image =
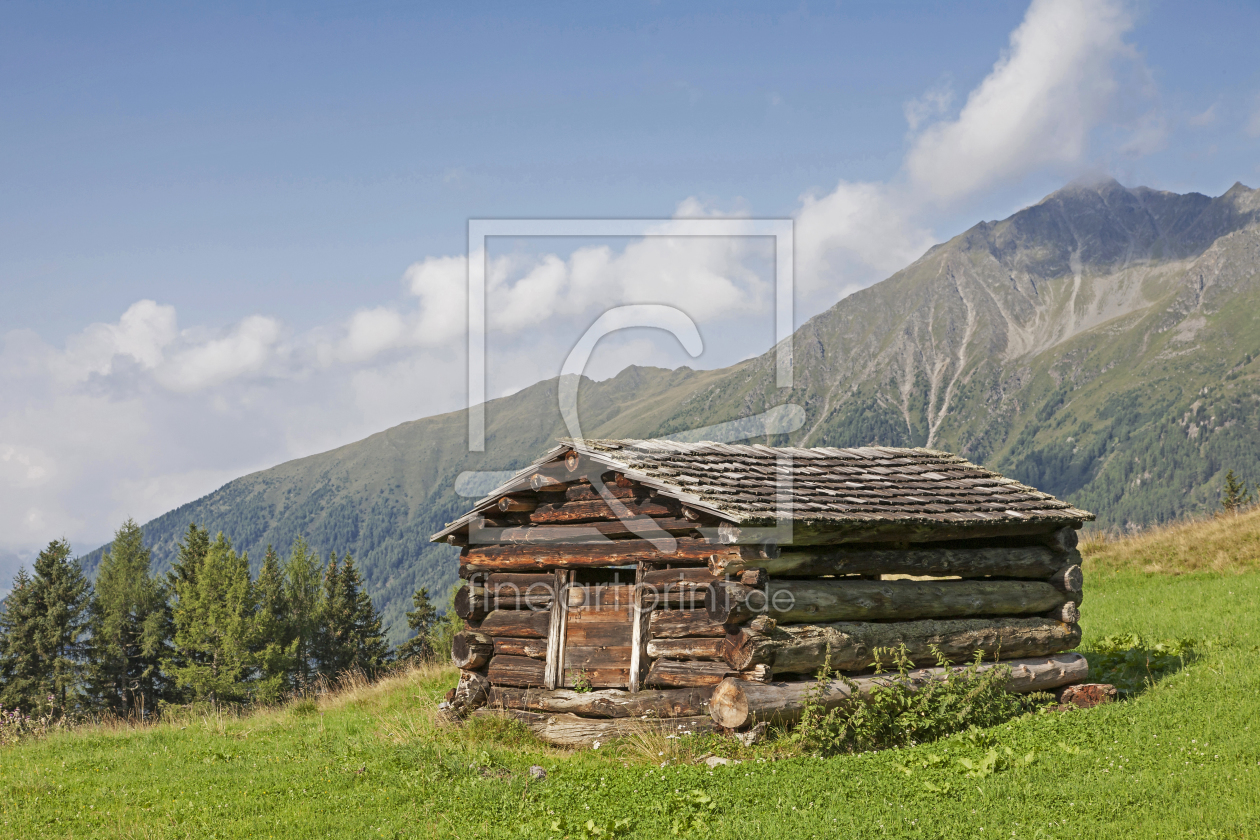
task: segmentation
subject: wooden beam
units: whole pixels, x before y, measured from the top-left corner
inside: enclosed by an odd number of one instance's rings
[[[634,694],[640,690],[648,661],[646,650],[649,636],[650,619],[652,610],[644,606],[643,600],[644,590],[645,564],[642,560],[636,565],[636,581],[632,597],[632,622],[629,679],[629,691]]]
[[[714,690],[710,700],[710,715],[716,724],[728,729],[740,729],[755,721],[771,721],[787,725],[799,720],[807,703],[817,704],[824,710],[834,708],[854,697],[865,699],[878,688],[900,683],[912,690],[917,690],[931,682],[944,680],[949,672],[943,668],[929,668],[910,672],[903,678],[895,673],[834,680],[820,689],[816,681],[775,682],[762,684],[734,679],[723,680]],[[982,672],[997,668],[1010,668],[1005,690],[1014,693],[1044,691],[1085,680],[1089,671],[1088,663],[1082,655],[1074,652],[1050,656],[981,664],[978,670]],[[955,666],[947,670],[960,671],[966,666]]]
[[[553,600],[549,619],[547,641],[547,651],[544,684],[547,689],[555,689],[563,682],[564,652],[567,618],[567,588],[570,577],[570,571],[557,569],[554,573],[554,589],[560,595]]]
[[[712,545],[704,539],[675,538],[675,550],[662,552],[651,541],[640,539],[613,540],[579,545],[552,544],[530,545],[487,545],[466,548],[461,556],[460,577],[467,578],[482,572],[520,572],[633,565],[641,560],[655,564],[690,565],[708,565],[711,556],[726,554],[739,557],[745,547]]]
[[[775,556],[762,559],[733,557],[729,554],[715,554],[709,570],[717,576],[736,575],[750,569],[764,569],[771,577],[807,577],[879,574],[902,574],[919,576],[1000,577],[1045,579],[1064,565],[1064,556],[1045,545],[1024,547],[946,548],[917,547],[905,549],[855,549],[828,547],[782,548]]]

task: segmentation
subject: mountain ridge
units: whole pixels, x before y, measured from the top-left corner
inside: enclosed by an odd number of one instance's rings
[[[943,447],[1095,512],[1103,525],[1131,527],[1210,508],[1213,483],[1228,465],[1260,478],[1260,386],[1253,360],[1260,349],[1260,239],[1260,193],[1238,183],[1218,198],[1125,187],[1112,180],[1073,183],[1003,220],[977,223],[878,284],[859,291],[805,322],[793,335],[794,386],[786,392],[775,387],[775,350],[715,371],[629,367],[608,380],[582,383],[578,395],[585,433],[592,437],[652,437],[733,420],[791,401],[805,409],[805,426],[767,442],[840,446],[873,444]],[[410,421],[346,446],[250,474],[144,525],[158,568],[166,566],[189,520],[227,533],[257,561],[268,541],[282,548],[300,533],[322,552],[352,550],[364,570],[368,589],[396,630],[415,585],[443,593],[455,582],[453,549],[427,544],[427,537],[468,504],[452,493],[453,478],[464,470],[520,468],[564,434],[553,378],[486,404],[487,453],[466,453],[463,411]]]

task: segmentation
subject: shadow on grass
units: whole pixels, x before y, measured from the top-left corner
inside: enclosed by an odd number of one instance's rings
[[[1136,696],[1161,680],[1177,672],[1197,658],[1195,639],[1176,639],[1156,641],[1134,634],[1122,634],[1104,638],[1079,651],[1086,657],[1090,667],[1090,682],[1114,684],[1122,696]]]

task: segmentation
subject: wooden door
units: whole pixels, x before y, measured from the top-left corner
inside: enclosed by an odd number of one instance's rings
[[[582,675],[591,688],[628,688],[630,683],[632,624],[631,600],[634,586],[625,584],[579,583],[569,585],[564,653],[563,687],[574,688]]]

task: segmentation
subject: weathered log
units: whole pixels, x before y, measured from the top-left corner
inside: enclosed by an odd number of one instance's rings
[[[1056,571],[1047,581],[1071,600],[1080,604],[1083,592],[1083,573],[1080,565],[1072,564],[1063,567]]]
[[[453,605],[457,616],[466,621],[479,621],[485,618],[489,610],[484,588],[470,584],[462,587],[456,591],[453,601]]]
[[[584,692],[562,689],[543,691],[492,686],[489,693],[488,705],[492,707],[551,713],[570,713],[593,718],[688,717],[707,714],[710,690],[703,688],[688,688],[668,690],[646,690],[635,692],[612,689]]]
[[[451,709],[453,713],[461,717],[484,704],[487,698],[490,683],[484,674],[475,671],[461,670],[460,677],[451,699]]]
[[[630,584],[614,584],[597,583],[593,584],[573,584],[567,588],[567,602],[569,609],[584,608],[610,608],[617,609],[629,606],[633,600],[634,586]]]
[[[536,524],[565,524],[618,521],[621,517],[603,499],[587,501],[570,501],[566,499],[563,503],[543,504],[534,509],[529,518],[530,522]],[[660,501],[644,498],[624,497],[618,500],[625,508],[628,516],[632,518],[646,516],[670,518],[677,514],[677,507],[665,504]]]
[[[689,610],[657,610],[651,613],[649,631],[652,638],[665,639],[696,637],[724,637],[728,629],[721,623],[711,621],[706,610],[701,608]]]
[[[688,583],[707,585],[720,578],[709,571],[707,567],[699,567],[664,569],[645,571],[643,578],[644,584],[661,587],[671,584]]]
[[[501,655],[518,656],[543,660],[547,659],[547,640],[501,637],[493,638],[493,656]]]
[[[619,487],[614,484],[604,484],[602,491],[587,483],[570,485],[565,493],[564,500],[569,502],[600,501],[605,498],[604,493],[610,493],[614,498],[627,499],[648,498],[648,495],[634,488],[624,487]],[[552,499],[547,500],[556,503],[560,502],[558,498]]]
[[[673,688],[695,686],[708,686],[715,685],[734,672],[724,661],[712,662],[684,661],[665,659],[657,659],[652,664],[645,681],[646,686],[661,688]]]
[[[1044,613],[1064,602],[1064,596],[1044,581],[1005,580],[1001,581],[955,580],[951,581],[771,580],[765,589],[756,589],[725,581],[714,582],[706,591],[705,606],[712,621],[727,624],[740,624],[758,614],[765,614],[783,623],[880,619],[899,620],[995,615],[1024,615]]]
[[[723,639],[723,658],[731,668],[742,671],[761,662],[770,665],[776,674],[796,673],[815,674],[827,661],[835,671],[860,671],[876,664],[875,651],[880,650],[882,664],[891,665],[890,651],[905,646],[905,655],[915,665],[938,664],[933,646],[950,662],[970,661],[978,651],[987,658],[1000,657],[1004,659],[1049,655],[1073,649],[1081,642],[1080,626],[1042,617],[1020,618],[922,620],[883,623],[841,622],[826,624],[777,626],[773,619],[758,618]]]
[[[631,692],[638,692],[646,675],[649,660],[647,648],[649,633],[651,611],[643,605],[642,591],[642,579],[645,572],[645,564],[641,562],[636,567],[636,586],[632,597],[631,614],[632,618],[631,625],[630,656],[628,687]]]
[[[476,620],[482,618],[491,610],[513,609],[549,610],[553,599],[551,586],[536,582],[523,589],[513,584],[506,584],[493,588],[471,584],[457,590],[454,604],[457,615],[462,618]]]
[[[548,617],[547,636],[547,654],[545,664],[544,688],[555,689],[563,682],[567,620],[567,588],[573,572],[561,569],[551,573],[554,580],[553,586],[558,595],[554,600]]]
[[[541,473],[537,473],[530,477],[529,484],[532,489],[536,492],[543,493],[553,493],[564,492],[567,488],[567,483],[553,477]]]
[[[492,685],[542,688],[545,680],[545,662],[528,657],[497,654],[491,658],[485,674]]]
[[[610,540],[649,538],[654,534],[688,535],[696,530],[696,524],[683,519],[668,517],[634,517],[607,522],[595,522],[579,525],[542,525],[523,527],[483,528],[477,538],[484,542],[522,544],[557,543],[573,544],[600,543]]]
[[[1066,516],[1040,518],[1035,522],[962,520],[948,521],[867,520],[862,522],[844,522],[840,528],[834,521],[823,519],[799,519],[792,522],[792,543],[797,546],[879,542],[903,542],[916,543],[1013,536],[1026,537],[1049,541],[1058,529],[1080,523],[1078,518]],[[720,544],[739,544],[753,539],[763,526],[773,526],[773,519],[770,515],[764,523],[750,523],[744,528],[725,522],[717,528],[705,528],[706,536],[712,535]]]
[[[764,568],[747,569],[739,574],[739,581],[742,585],[756,588],[765,586],[768,581],[768,574]]]
[[[491,637],[483,633],[465,629],[455,635],[452,641],[452,661],[458,668],[470,670],[480,669],[487,664],[494,652],[494,641]]]
[[[681,660],[724,661],[723,651],[726,640],[721,638],[700,638],[662,639],[654,639],[647,641],[647,654],[651,659],[663,658]]]
[[[536,498],[512,496],[505,496],[500,498],[497,504],[498,510],[504,513],[515,512],[523,512],[527,513],[535,510],[538,503]]]
[[[1046,617],[1055,620],[1071,624],[1077,623],[1080,619],[1080,615],[1078,607],[1076,603],[1072,601],[1067,601],[1053,608],[1046,613]]]
[[[1044,545],[1006,548],[964,548],[852,549],[821,547],[780,550],[775,556],[758,559],[715,554],[709,565],[710,571],[718,576],[739,574],[749,569],[760,568],[775,577],[811,577],[858,574],[903,574],[919,576],[999,577],[1045,579],[1064,565],[1064,556]]]
[[[476,573],[497,571],[508,572],[540,571],[560,568],[573,569],[628,565],[643,561],[651,563],[686,565],[706,565],[714,553],[740,556],[740,547],[723,547],[712,545],[701,539],[677,538],[673,552],[660,551],[650,540],[630,539],[575,545],[491,545],[466,548],[461,559],[460,577],[467,578]]]
[[[493,637],[507,637],[543,639],[547,638],[551,613],[544,611],[522,610],[496,610],[489,613],[473,628]]]
[[[1080,526],[1080,522],[1075,525],[1062,527],[1045,536],[1045,544],[1062,554],[1071,553],[1077,549],[1079,542],[1079,538],[1077,530]]]
[[[710,715],[715,723],[727,729],[740,729],[754,721],[773,721],[786,724],[799,720],[807,702],[813,702],[826,709],[834,708],[852,697],[866,698],[878,687],[886,687],[899,683],[914,691],[933,681],[945,680],[948,670],[960,671],[966,666],[951,666],[951,669],[934,668],[911,671],[903,678],[894,673],[834,680],[820,688],[816,681],[808,680],[760,684],[736,679],[724,679],[714,690],[710,700]],[[1088,675],[1088,663],[1081,654],[1067,653],[1051,656],[981,664],[978,670],[982,672],[995,668],[1010,668],[1005,690],[1014,693],[1044,691],[1084,680]]]
[[[542,740],[554,745],[573,748],[590,746],[597,741],[605,743],[617,738],[629,737],[643,733],[670,734],[698,734],[715,732],[718,728],[709,717],[670,718],[657,720],[637,718],[595,719],[566,714],[543,714],[525,711],[480,709],[473,714],[478,717],[507,717],[521,722]]]

